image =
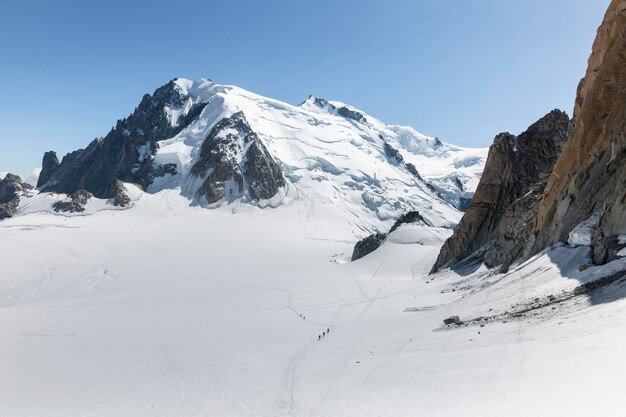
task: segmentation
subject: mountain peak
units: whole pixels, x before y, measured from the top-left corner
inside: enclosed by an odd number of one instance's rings
[[[445,144],[439,147],[431,146],[433,140],[408,127],[386,124],[354,107],[312,95],[298,107],[232,86],[215,84],[209,79],[194,80],[175,78],[144,97],[130,117],[120,121],[103,139],[94,141],[86,148],[67,155],[59,164],[49,154],[40,181],[42,191],[70,193],[83,189],[102,199],[114,198],[121,192],[119,182],[138,184],[150,193],[176,189],[194,204],[214,206],[245,203],[260,206],[276,206],[296,198],[315,198],[337,202],[345,212],[353,213],[360,230],[370,230],[407,212],[418,210],[426,215],[431,225],[450,227],[460,218],[460,200],[470,198],[482,166],[484,150],[466,150]]]

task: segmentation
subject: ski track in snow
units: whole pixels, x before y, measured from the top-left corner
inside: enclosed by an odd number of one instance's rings
[[[0,417],[220,416],[375,417],[424,415],[433,416],[621,416],[626,404],[620,390],[623,377],[626,301],[620,298],[603,302],[599,295],[577,297],[519,318],[445,327],[441,320],[455,314],[466,320],[512,312],[534,299],[573,291],[576,286],[626,267],[626,259],[580,272],[577,265],[588,263],[588,247],[555,247],[500,276],[483,268],[427,274],[450,230],[403,224],[377,251],[356,262],[347,262],[361,229],[343,205],[324,202],[325,195],[313,194],[272,210],[227,205],[212,210],[189,206],[176,189],[136,195],[131,210],[105,210],[96,205],[87,215],[66,217],[39,210],[0,222],[0,329],[0,358],[5,365],[0,375]],[[606,294],[626,293],[623,281],[606,289]],[[612,401],[591,402],[580,399],[603,397]]]

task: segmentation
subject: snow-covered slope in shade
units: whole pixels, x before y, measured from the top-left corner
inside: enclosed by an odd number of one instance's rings
[[[366,231],[390,221],[407,211],[418,210],[434,226],[452,227],[460,218],[461,213],[451,205],[458,201],[453,192],[438,194],[437,189],[443,189],[442,174],[461,176],[466,186],[465,193],[472,189],[473,178],[450,164],[471,164],[463,162],[471,156],[473,162],[472,169],[478,173],[482,167],[483,150],[463,150],[422,135],[410,128],[386,124],[351,107],[311,97],[299,106],[295,106],[257,95],[237,87],[214,84],[208,80],[195,81],[179,79],[174,81],[183,99],[181,107],[165,109],[173,126],[197,103],[207,103],[200,116],[174,137],[159,142],[154,161],[157,165],[175,164],[177,173],[156,178],[147,191],[151,192],[180,187],[184,195],[195,199],[204,178],[193,175],[192,169],[198,160],[201,146],[218,122],[241,111],[251,128],[278,163],[287,181],[287,188],[271,201],[262,203],[271,206],[303,198],[313,198],[324,204],[336,204],[351,215],[356,227]],[[400,161],[389,154],[389,148],[399,151],[405,162]],[[442,185],[435,189],[426,183],[430,180]],[[418,172],[414,172],[406,165],[412,161]]]

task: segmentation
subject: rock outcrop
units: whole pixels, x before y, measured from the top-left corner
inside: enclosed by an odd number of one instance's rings
[[[425,225],[432,226],[418,211],[411,211],[400,216],[390,229],[388,233],[375,233],[361,240],[355,245],[351,259],[353,261],[360,259],[378,249],[385,241],[388,235],[389,234],[395,232],[402,224],[409,224],[420,223]]]
[[[351,261],[355,261],[362,258],[367,255],[373,252],[381,246],[384,242],[386,238],[386,234],[381,233],[377,233],[369,236],[361,240],[355,245],[351,259]]]
[[[533,238],[525,252],[528,257],[557,242],[566,240],[570,231],[595,213],[600,213],[600,218],[591,242],[594,262],[604,263],[614,258],[617,236],[626,234],[626,0],[613,0],[598,31],[589,60],[587,72],[578,89],[573,118],[574,124],[573,131],[556,163],[538,210],[532,233]]]
[[[83,212],[87,203],[92,196],[93,195],[85,190],[79,190],[69,195],[67,201],[59,201],[53,204],[53,209],[57,212],[63,212],[76,213]]]
[[[66,155],[59,164],[55,152],[48,152],[44,157],[41,173],[37,185],[42,191],[46,191],[70,194],[82,189],[86,190],[98,198],[114,198],[119,194],[118,180],[135,183],[145,187],[151,184],[160,167],[154,166],[152,157],[157,149],[157,141],[172,137],[179,132],[201,113],[206,103],[195,103],[181,93],[174,79],[167,84],[159,88],[151,95],[146,94],[139,105],[129,117],[118,121],[115,127],[103,138],[95,139],[85,148]]]
[[[42,168],[36,185],[38,189],[42,187],[48,182],[54,171],[59,165],[60,163],[56,153],[53,151],[49,151],[44,154],[42,162]]]
[[[0,182],[0,221],[14,216],[19,205],[21,197],[26,190],[31,190],[33,187],[29,184],[25,183],[19,176],[8,173]]]
[[[393,147],[388,143],[384,142],[384,149],[385,155],[392,164],[402,167],[415,177],[421,182],[424,182],[424,180],[418,171],[414,164],[406,162],[403,157],[398,150]],[[428,188],[434,192],[434,189],[429,184],[425,183]],[[379,136],[380,139],[384,141],[383,137]]]
[[[350,109],[346,106],[342,106],[338,107],[333,104],[322,98],[318,97],[309,96],[308,100],[312,100],[315,105],[320,108],[325,109],[329,112],[340,116],[349,119],[353,120],[362,124],[368,124],[367,120],[364,115],[360,112],[355,110]]]
[[[223,119],[215,125],[201,146],[199,159],[191,169],[192,174],[202,180],[202,184],[197,191],[195,197],[210,204],[226,199],[232,201],[242,197],[252,201],[269,199],[278,193],[279,189],[286,185],[282,172],[257,135],[251,128],[242,112],[238,112],[229,117]]]
[[[518,136],[505,133],[497,135],[490,149],[484,171],[476,191],[466,212],[450,238],[444,244],[432,271],[452,266],[478,251],[484,251],[485,260],[490,266],[503,265],[505,270],[510,263],[525,246],[536,208],[547,179],[569,133],[572,126],[568,117],[563,111],[553,110]]]

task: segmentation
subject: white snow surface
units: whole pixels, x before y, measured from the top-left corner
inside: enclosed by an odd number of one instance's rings
[[[456,190],[459,195],[474,190],[483,167],[487,149],[465,149],[446,144],[435,145],[435,139],[427,137],[408,127],[386,124],[362,112],[367,120],[367,124],[343,117],[326,108],[315,105],[312,98],[297,106],[260,96],[234,86],[219,85],[205,79],[196,81],[177,79],[177,88],[188,103],[208,103],[198,118],[175,137],[160,142],[155,160],[157,164],[173,163],[177,165],[178,175],[157,178],[147,191],[156,192],[166,189],[180,188],[182,194],[193,199],[203,180],[190,175],[191,168],[197,160],[202,143],[217,122],[239,111],[243,112],[250,125],[279,164],[287,179],[288,187],[275,202],[261,204],[274,206],[295,200],[313,198],[324,204],[331,202],[338,205],[351,214],[355,226],[369,233],[373,229],[383,230],[400,215],[411,210],[419,210],[433,226],[453,227],[460,219],[461,213],[438,196],[403,167],[389,161],[385,155],[383,139],[398,150],[408,162],[413,162],[426,181],[441,182],[441,188],[450,188],[443,198],[453,195],[448,201],[454,200],[455,191],[449,187],[449,176],[459,176],[467,187],[465,191]],[[183,109],[165,109],[172,122],[191,108],[187,103]],[[333,105],[353,108],[333,101]]]
[[[354,263],[347,262],[358,232],[341,202],[321,199],[298,199],[270,210],[248,205],[222,206],[212,210],[192,206],[176,189],[150,194],[128,186],[135,205],[129,210],[95,210],[89,215],[67,217],[37,210],[0,222],[0,358],[0,415],[13,417],[300,416],[382,417],[415,416],[622,416],[626,406],[622,385],[625,377],[626,291],[622,283],[536,311],[537,315],[458,328],[443,327],[442,319],[458,314],[463,320],[515,311],[518,305],[574,289],[578,285],[626,268],[626,258],[580,272],[577,266],[589,263],[589,247],[556,246],[502,275],[477,267],[426,276],[450,230],[405,224],[392,234],[379,250]]]
[[[571,245],[583,245],[587,246],[591,245],[594,232],[600,218],[600,212],[597,212],[579,224],[569,233],[568,242]]]

